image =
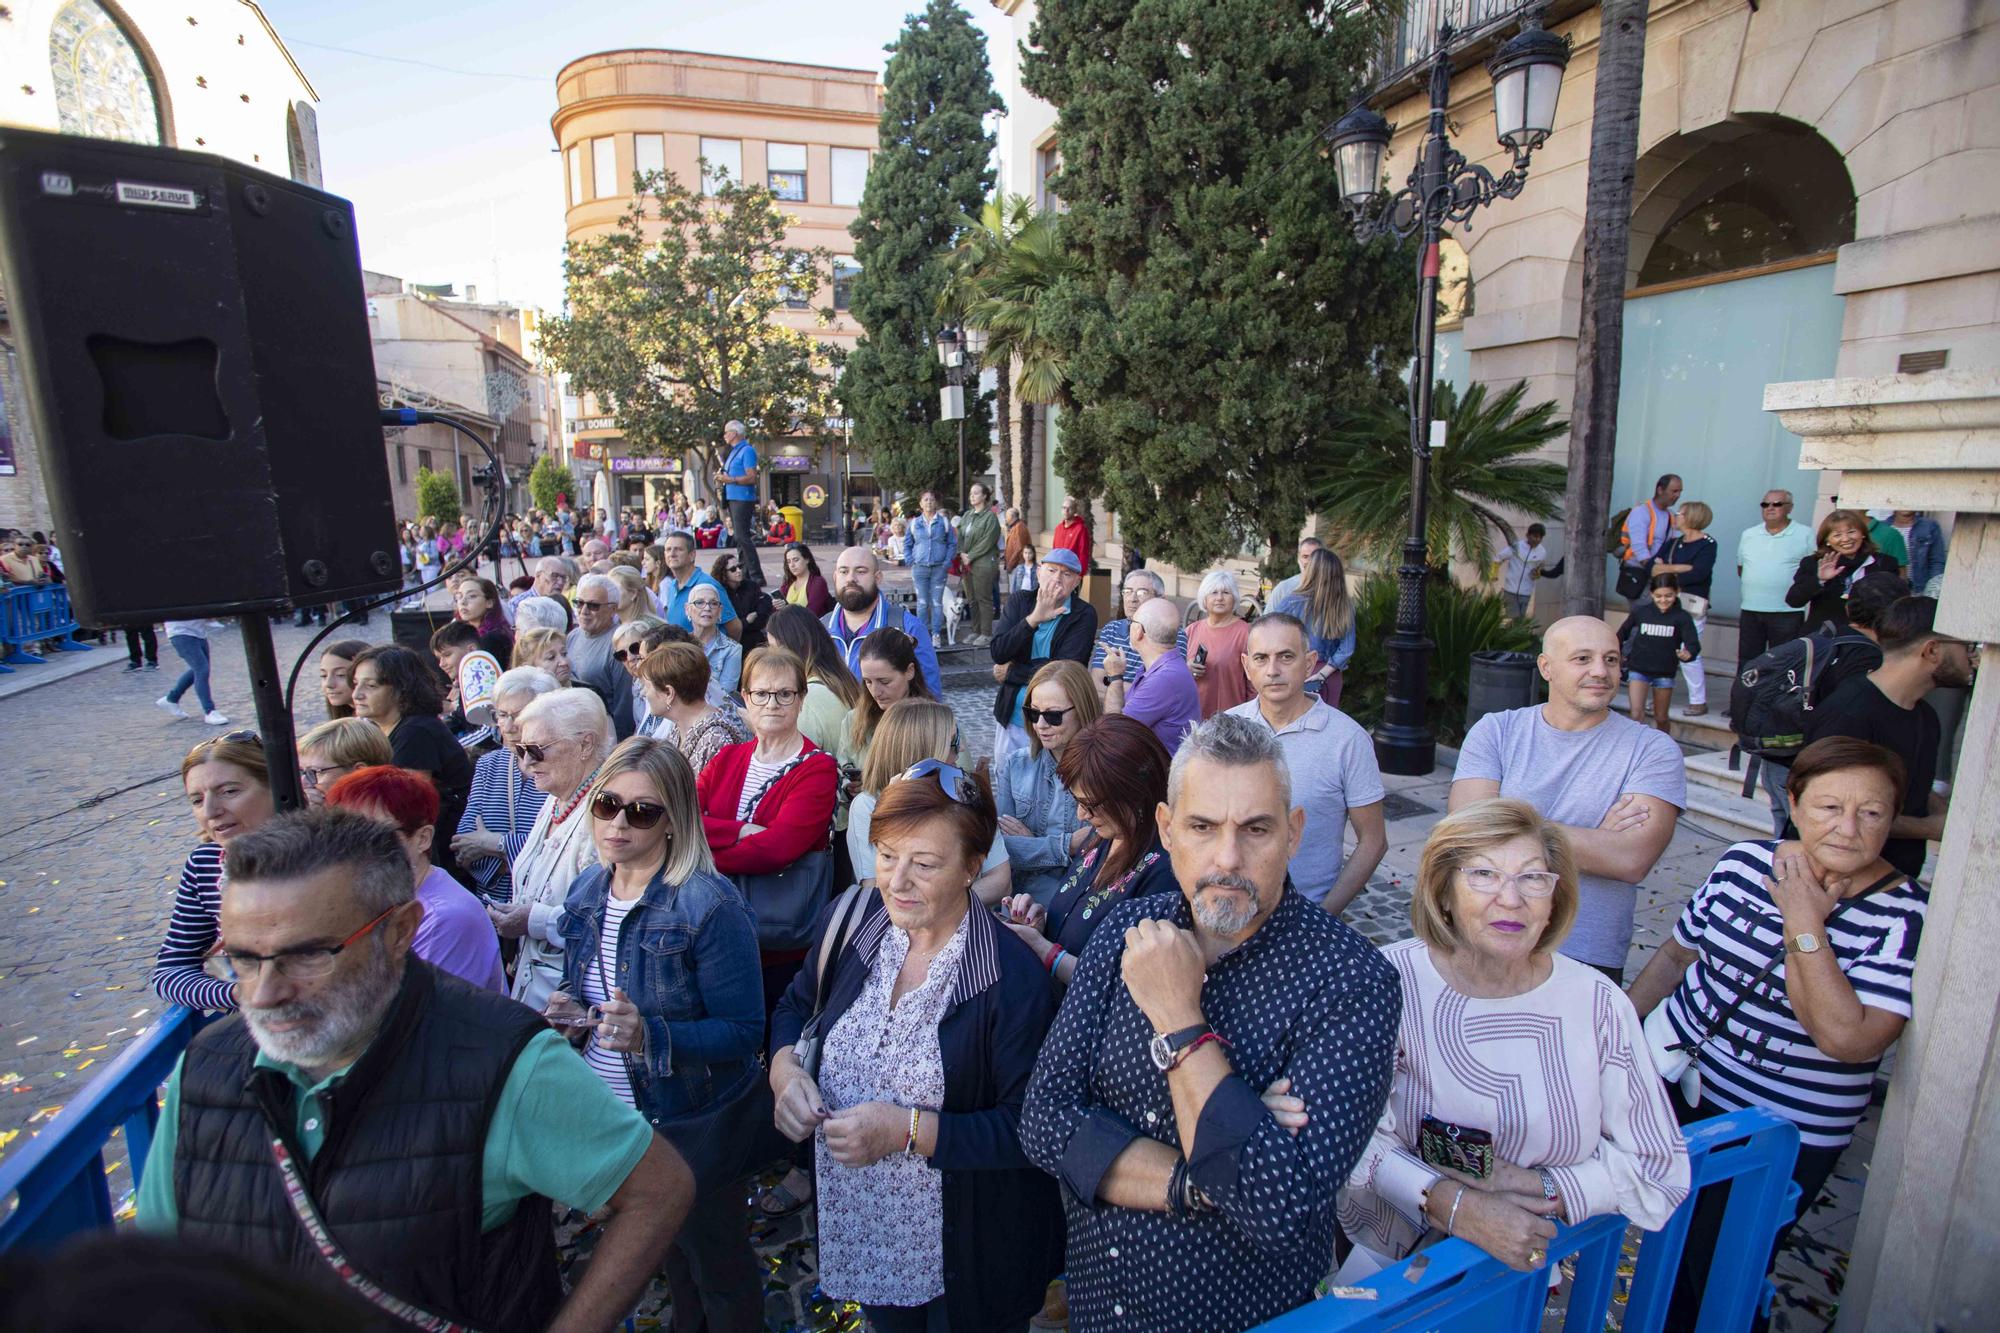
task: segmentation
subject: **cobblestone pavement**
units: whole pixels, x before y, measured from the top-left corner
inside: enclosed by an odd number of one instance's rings
[[[169,915],[179,868],[195,837],[176,776],[180,759],[192,743],[219,730],[165,716],[151,703],[174,681],[175,670],[127,673],[119,662],[0,701],[0,760],[11,794],[0,817],[0,1160],[54,1121],[61,1107],[156,1016],[161,1006],[146,982]],[[1780,1258],[1775,1329],[1816,1330],[1828,1325],[1846,1263],[1877,1118],[1872,1112],[1796,1240]],[[1377,944],[1407,936],[1410,886],[1425,836],[1445,808],[1451,774],[1444,767],[1423,778],[1387,778],[1390,849],[1378,872],[1346,918]],[[808,1212],[753,1228],[766,1271],[770,1328],[859,1328],[858,1315],[818,1294]],[[1628,976],[1636,974],[1727,841],[1684,821],[1642,894]],[[240,642],[220,635],[214,642],[214,690],[218,704],[239,726],[255,726]],[[982,684],[949,687],[945,695],[958,716],[968,763],[990,754],[992,688]],[[313,633],[283,625],[275,630],[280,662],[288,666]],[[657,1326],[666,1294],[657,1287],[640,1310],[640,1327]],[[110,1183],[114,1204],[130,1194],[122,1164],[114,1164]],[[302,720],[317,720],[309,671],[302,680]],[[386,641],[389,629],[380,615],[360,636]],[[776,552],[765,552],[765,565],[776,588]],[[890,588],[907,585],[907,574],[890,571]],[[836,551],[817,551],[829,573]]]

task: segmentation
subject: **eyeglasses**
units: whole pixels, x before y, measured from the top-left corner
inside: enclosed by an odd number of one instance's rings
[[[691,599],[685,604],[689,610],[705,608],[720,611],[720,602],[712,597],[703,599]]]
[[[1459,867],[1459,872],[1468,888],[1482,895],[1496,895],[1505,887],[1514,887],[1526,898],[1544,898],[1553,895],[1560,878],[1555,872],[1541,871],[1526,871],[1509,877],[1490,867]]]
[[[603,601],[591,601],[578,598],[572,604],[579,609],[603,610],[610,607],[611,603]]]
[[[1780,501],[1776,502],[1764,501],[1760,503],[1760,508],[1768,509],[1788,507],[1792,502],[1788,501]]]
[[[1022,711],[1024,720],[1030,725],[1045,723],[1051,727],[1060,726],[1065,718],[1075,710],[1075,706],[1062,709],[1040,709],[1024,706]]]
[[[777,706],[788,706],[800,697],[800,691],[793,689],[780,689],[778,690],[753,690],[746,692],[746,698],[757,705],[766,707]]]
[[[956,766],[938,759],[924,759],[906,770],[899,776],[898,781],[919,780],[934,776],[942,790],[956,802],[967,805],[978,805],[978,788],[969,775]]]
[[[565,742],[557,741],[544,744],[520,744],[513,747],[517,757],[526,762],[539,763],[544,761],[552,749]]]
[[[614,659],[622,664],[631,660],[642,659],[645,655],[643,643],[630,645],[614,650],[613,655]]]
[[[256,980],[266,964],[275,966],[280,974],[290,979],[299,980],[323,977],[333,970],[335,957],[368,933],[398,908],[391,906],[334,946],[305,947],[281,952],[274,955],[261,955],[231,951],[220,941],[204,965],[228,980],[243,981]]]
[[[656,826],[665,814],[665,807],[661,803],[640,800],[628,802],[614,793],[602,792],[593,798],[590,809],[596,820],[611,822],[622,812],[630,828],[640,831],[649,830]]]
[[[343,764],[316,768],[300,767],[300,773],[306,785],[317,789],[328,780],[328,775],[344,773],[358,766],[354,764]]]

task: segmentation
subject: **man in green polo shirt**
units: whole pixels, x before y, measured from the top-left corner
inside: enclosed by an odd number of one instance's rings
[[[963,591],[972,622],[971,644],[977,646],[990,643],[995,608],[994,603],[1003,534],[999,515],[990,502],[990,494],[983,484],[975,483],[969,488],[970,505],[959,521],[959,554],[964,563]]]
[[[219,1246],[349,1288],[408,1319],[404,1307],[481,1329],[605,1330],[626,1316],[668,1249],[694,1196],[688,1165],[531,1010],[432,969],[408,952],[423,911],[393,829],[352,812],[326,809],[280,816],[231,845],[220,906],[218,967],[234,980],[241,1011],[203,1029],[173,1072],[137,1199],[140,1226]],[[551,1198],[586,1211],[611,1210],[591,1263],[566,1300],[556,1268]]]

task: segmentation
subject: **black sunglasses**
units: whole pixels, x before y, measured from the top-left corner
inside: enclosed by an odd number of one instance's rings
[[[1792,502],[1787,501],[1785,502],[1760,502],[1760,508],[1780,508],[1785,507]]]
[[[1064,719],[1075,710],[1075,706],[1062,709],[1040,709],[1024,706],[1022,711],[1024,719],[1029,725],[1036,725],[1044,722],[1052,727],[1061,725]]]
[[[624,663],[630,659],[641,658],[645,656],[643,644],[637,644],[614,650],[613,656],[616,661]]]
[[[593,798],[590,810],[596,819],[607,822],[613,821],[622,811],[629,827],[635,830],[648,830],[656,826],[665,814],[665,805],[648,801],[627,801],[613,793],[603,792]]]
[[[978,805],[978,789],[972,778],[960,768],[939,759],[925,759],[905,770],[897,780],[918,780],[934,776],[943,792],[961,804]]]
[[[548,753],[558,742],[553,742],[546,745],[525,743],[514,746],[514,751],[519,758],[527,762],[540,763],[546,759]]]

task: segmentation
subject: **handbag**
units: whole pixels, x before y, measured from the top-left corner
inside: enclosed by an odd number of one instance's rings
[[[848,887],[836,901],[828,920],[816,966],[814,1010],[793,1045],[795,1058],[808,1076],[817,1083],[823,1038],[820,1028],[827,1000],[827,981],[832,959],[838,957],[845,947],[852,927],[857,924],[865,907],[867,891],[859,884]]]
[[[833,888],[834,862],[831,846],[804,854],[778,871],[732,875],[751,910],[761,951],[800,950],[811,944],[813,924]],[[818,751],[810,751],[782,767],[751,799],[748,807],[754,812],[771,788]]]
[[[1629,601],[1636,599],[1647,590],[1649,576],[1647,567],[1621,563],[1614,587],[1616,594]]]
[[[1678,596],[1681,605],[1695,621],[1700,622],[1705,619],[1710,608],[1710,601],[1708,597],[1698,594],[1682,593]]]

